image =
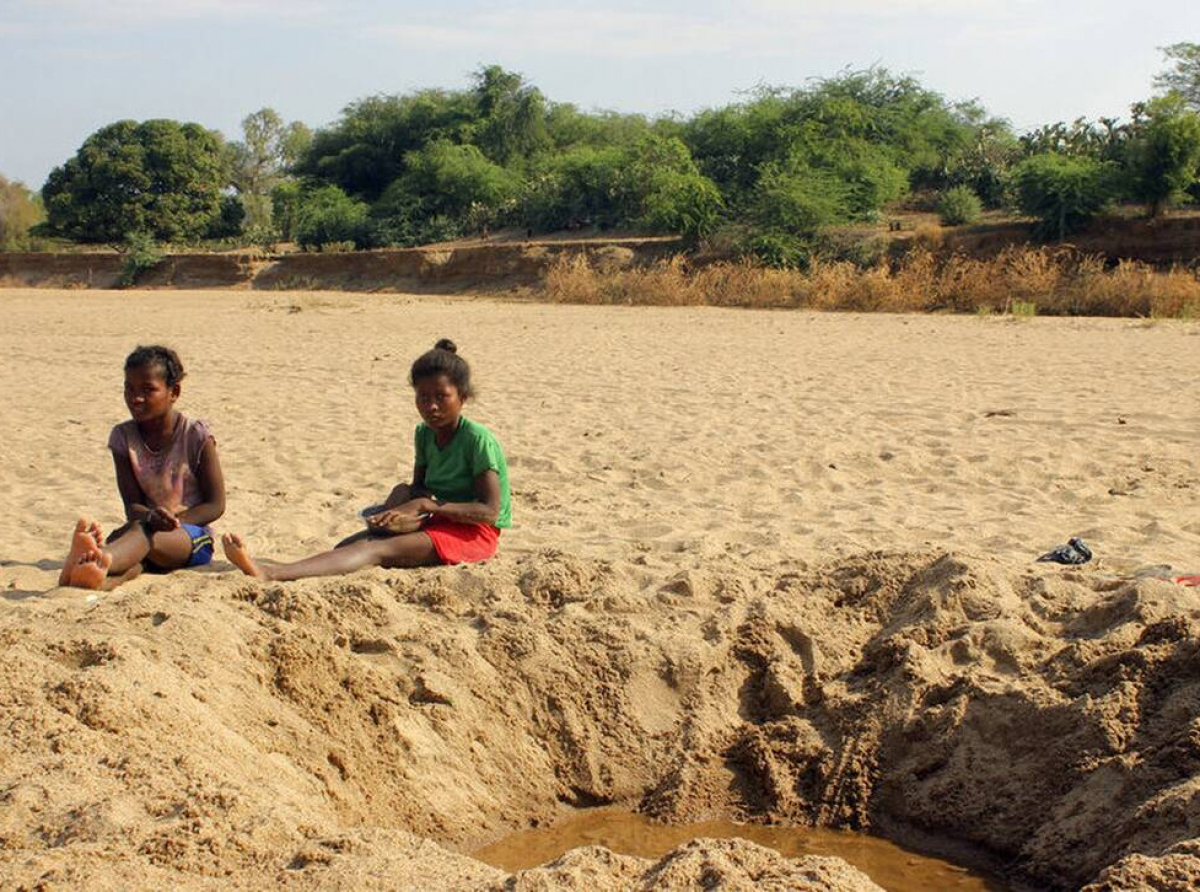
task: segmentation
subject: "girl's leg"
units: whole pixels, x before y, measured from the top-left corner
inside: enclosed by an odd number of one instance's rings
[[[343,548],[371,538],[378,538],[380,534],[373,534],[371,530],[364,530],[355,533],[340,541],[333,547],[337,549]]]
[[[391,569],[441,565],[441,560],[428,533],[418,532],[399,535],[381,540],[384,554],[383,567]]]
[[[99,554],[103,546],[103,536],[98,523],[89,518],[80,518],[77,522],[73,531],[71,543],[61,571],[58,583],[62,587],[70,584],[70,576],[83,558]]]
[[[164,569],[178,569],[186,565],[191,556],[191,538],[185,530],[179,529],[167,532],[156,532],[149,538],[140,523],[129,523],[114,532],[103,547],[78,559],[70,568],[68,584],[80,588],[109,590],[139,575],[143,561],[148,558]]]
[[[122,576],[133,567],[140,564],[148,558],[158,566],[168,570],[178,569],[186,566],[191,557],[192,545],[190,535],[182,528],[170,531],[157,531],[148,537],[142,523],[130,523],[114,532],[110,537],[105,549],[113,558],[109,575]]]
[[[234,534],[223,535],[222,542],[227,559],[248,575],[270,580],[285,581],[318,576],[344,575],[369,566],[382,566],[391,568],[433,565],[440,563],[432,542],[425,533],[418,532],[386,538],[367,538],[290,564],[259,564],[251,558],[242,539]]]

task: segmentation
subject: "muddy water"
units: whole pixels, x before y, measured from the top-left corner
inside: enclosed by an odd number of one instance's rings
[[[549,862],[572,848],[597,844],[619,853],[655,859],[693,838],[743,838],[778,851],[785,856],[822,855],[840,857],[868,875],[876,883],[891,892],[926,892],[931,889],[961,892],[1003,892],[1005,886],[947,862],[910,852],[884,839],[842,831],[817,828],[789,828],[734,824],[723,820],[683,825],[655,824],[645,817],[615,807],[586,810],[548,827],[519,832],[473,852],[473,857],[499,868],[512,872]]]

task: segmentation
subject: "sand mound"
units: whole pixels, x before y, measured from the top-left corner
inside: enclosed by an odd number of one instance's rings
[[[734,888],[871,888],[867,880],[838,861],[786,861],[748,843],[707,841],[683,847],[656,863],[586,849],[513,879],[455,852],[577,806],[628,801],[670,821],[720,816],[867,828],[946,850],[1045,887],[1127,888],[1152,881],[1171,889],[1200,880],[1200,617],[1195,592],[1159,581],[1108,582],[1099,572],[1015,569],[993,560],[947,553],[867,554],[800,571],[753,571],[727,562],[669,577],[634,563],[592,561],[549,552],[468,569],[388,572],[280,585],[224,574],[144,578],[103,598],[61,591],[12,603],[0,619],[0,708],[8,744],[0,754],[0,881],[7,888],[57,882],[74,885],[414,885],[436,876],[441,887],[534,889],[613,882],[640,888],[667,888],[720,876]]]

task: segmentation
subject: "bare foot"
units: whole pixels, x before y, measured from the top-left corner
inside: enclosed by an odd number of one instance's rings
[[[97,590],[103,586],[112,562],[112,556],[103,552],[96,554],[82,556],[72,569],[69,579],[69,584],[74,587]]]
[[[101,554],[103,541],[99,525],[94,521],[87,518],[80,518],[77,522],[73,531],[71,542],[58,582],[60,586],[70,585],[71,575],[82,557],[97,556]]]
[[[256,578],[269,579],[268,574],[249,556],[244,540],[236,534],[227,533],[222,536],[223,549],[226,558],[245,574]]]

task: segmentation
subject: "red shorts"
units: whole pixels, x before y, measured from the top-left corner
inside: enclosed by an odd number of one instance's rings
[[[442,563],[447,565],[452,564],[483,561],[493,556],[497,549],[500,529],[487,524],[477,524],[461,523],[438,518],[430,518],[421,529],[429,536]]]

